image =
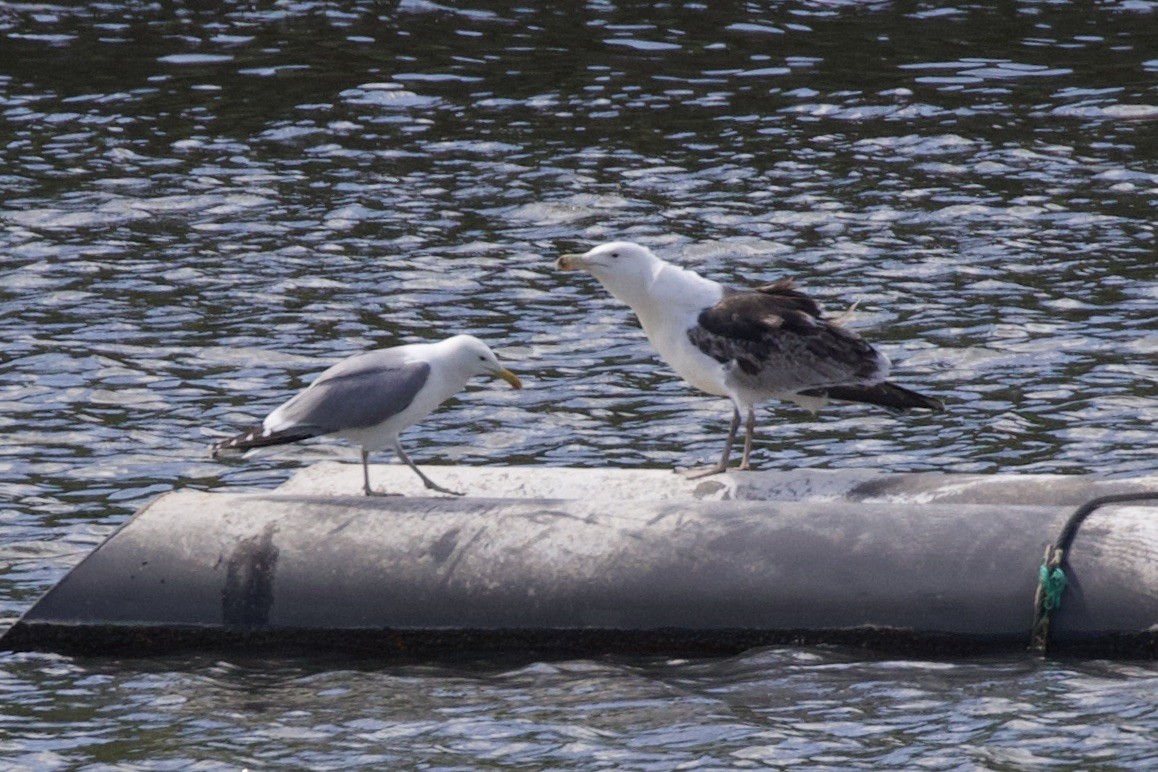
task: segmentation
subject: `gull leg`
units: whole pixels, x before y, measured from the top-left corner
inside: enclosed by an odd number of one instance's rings
[[[426,488],[450,495],[461,496],[465,494],[451,490],[438,485],[432,481],[424,474],[417,467],[411,460],[402,448],[400,442],[395,441],[395,450],[397,454],[422,480]]]
[[[735,440],[741,418],[739,409],[734,407],[734,412],[725,446],[719,462],[714,466],[705,468],[684,470],[681,474],[687,479],[697,479],[727,471],[731,448]]]
[[[369,496],[374,495],[374,493],[370,486],[368,468],[368,462],[369,454],[365,449],[361,449],[361,460],[363,472],[364,483],[363,487],[364,495]]]
[[[743,455],[741,463],[738,468],[739,470],[746,471],[750,469],[749,459],[752,446],[755,427],[755,419],[754,408],[749,408],[747,416],[746,427],[746,432]]]
[[[369,453],[365,449],[361,449],[361,457],[363,472],[363,487],[364,495],[369,496],[385,496],[400,495],[383,492],[375,491],[371,488],[369,479],[368,464]]]

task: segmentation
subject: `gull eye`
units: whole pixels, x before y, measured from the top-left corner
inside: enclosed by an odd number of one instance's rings
[[[613,259],[617,259],[619,257],[619,253],[617,252],[613,252],[612,251],[611,256]]]

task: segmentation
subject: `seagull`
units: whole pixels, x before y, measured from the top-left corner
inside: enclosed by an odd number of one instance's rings
[[[295,442],[314,437],[332,435],[360,445],[365,495],[376,495],[369,483],[368,454],[389,446],[421,478],[426,488],[452,495],[463,495],[435,484],[411,461],[400,444],[398,433],[428,416],[443,402],[462,390],[473,375],[494,375],[519,390],[522,384],[516,375],[503,367],[486,344],[471,335],[458,335],[435,343],[406,345],[370,351],[344,359],[323,372],[311,385],[269,414],[260,427],[212,445],[211,452],[214,458],[227,451],[240,451]]]
[[[725,472],[743,413],[746,417],[746,433],[740,470],[748,470],[755,425],[755,406],[771,399],[789,400],[814,411],[831,400],[874,404],[900,413],[913,408],[943,410],[943,403],[888,381],[889,360],[855,333],[822,316],[819,305],[786,278],[748,290],[728,287],[658,258],[648,248],[632,242],[616,241],[600,245],[583,254],[564,254],[555,262],[558,270],[586,270],[618,300],[632,308],[659,357],[697,390],[731,399],[734,411],[722,457],[715,466],[685,473],[690,479]]]

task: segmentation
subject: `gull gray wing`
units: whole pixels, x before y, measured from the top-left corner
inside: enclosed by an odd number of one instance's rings
[[[326,434],[344,430],[370,427],[383,422],[407,408],[427,382],[431,369],[427,362],[408,361],[394,350],[385,349],[351,357],[326,370],[305,390],[270,414],[265,427],[269,431],[281,432],[293,428],[310,428],[318,434]]]
[[[818,387],[874,383],[885,379],[888,371],[888,361],[856,334],[823,319],[818,305],[805,294],[792,288],[792,280],[784,280],[748,291],[728,290],[717,304],[700,313],[697,325],[688,331],[689,338],[702,352],[730,367],[730,379],[743,388],[772,395],[793,393]]]

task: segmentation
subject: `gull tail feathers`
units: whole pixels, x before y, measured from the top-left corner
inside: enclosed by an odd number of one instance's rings
[[[801,392],[807,396],[826,397],[830,399],[876,405],[897,412],[902,412],[912,409],[925,409],[935,411],[944,411],[944,405],[941,400],[924,395],[891,382],[886,381],[877,384],[865,385],[834,386],[821,389],[815,389]]]
[[[218,459],[222,454],[234,451],[241,452],[266,447],[292,443],[318,436],[320,432],[306,428],[300,427],[280,432],[266,433],[263,428],[259,427],[233,437],[216,443],[211,446],[211,456]]]

